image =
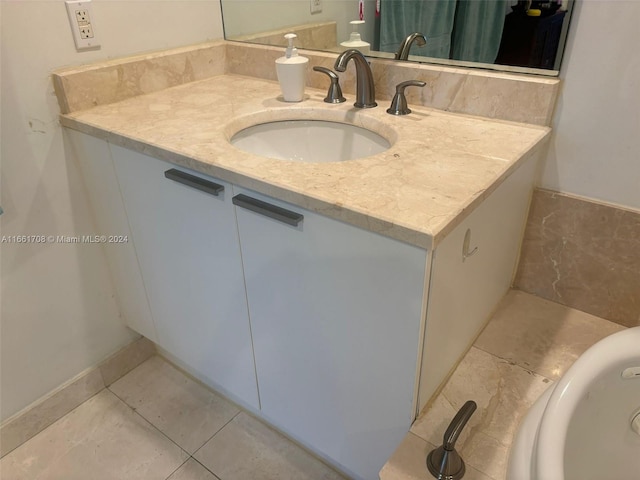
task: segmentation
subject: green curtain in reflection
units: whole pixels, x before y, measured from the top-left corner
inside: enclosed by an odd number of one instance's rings
[[[395,53],[406,36],[414,32],[420,32],[426,34],[428,41],[426,46],[411,52],[424,56],[443,58],[449,58],[456,5],[457,0],[381,0],[380,9],[380,50]]]
[[[424,33],[428,40],[426,46],[412,49],[411,54],[423,56],[486,63],[494,63],[499,49],[505,18],[510,0],[381,0],[380,9],[380,51],[396,52],[405,37],[414,32]]]

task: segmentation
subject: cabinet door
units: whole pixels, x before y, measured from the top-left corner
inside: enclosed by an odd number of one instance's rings
[[[126,237],[127,241],[120,243],[102,243],[105,252],[118,298],[121,314],[127,326],[156,343],[156,333],[144,286],[138,265],[129,227],[108,143],[104,140],[73,130],[64,129],[72,149],[78,160],[89,196],[99,234]]]
[[[216,387],[243,403],[258,409],[257,390],[240,254],[230,189],[230,185],[117,146],[111,146],[116,170],[131,228],[139,263],[157,331],[157,343]],[[165,172],[176,169],[225,187],[217,196],[165,177]]]
[[[413,404],[426,259],[424,250],[234,187],[234,196],[241,193],[305,216],[296,227],[237,205],[236,210],[243,257],[262,412],[269,421],[320,454],[327,457],[357,478],[373,479],[407,432],[413,419]]]

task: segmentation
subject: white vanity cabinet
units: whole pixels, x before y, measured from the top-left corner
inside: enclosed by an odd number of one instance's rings
[[[406,434],[414,418],[415,377],[419,352],[426,259],[425,250],[238,188],[234,187],[237,219],[242,251],[262,412],[265,417],[284,431],[361,478],[372,480]],[[270,217],[272,205],[302,216],[296,226]],[[267,201],[262,212],[253,211],[245,202]]]
[[[259,408],[250,331],[239,246],[230,185],[121,147],[111,145],[112,155],[157,333],[157,343],[216,387],[254,408]]]
[[[103,232],[120,233],[130,228],[132,243],[110,250],[116,284],[129,325],[155,341],[198,377],[262,415],[270,423],[357,479],[372,480],[405,436],[413,420],[467,350],[512,282],[538,159],[529,157],[431,251],[371,232],[106,142],[70,132],[80,156],[90,158],[85,178]]]
[[[537,158],[530,158],[514,172],[439,244],[433,254],[425,337],[423,351],[419,392],[419,409],[421,410],[465,353],[490,318],[495,308],[511,286],[517,263],[536,171]]]
[[[115,243],[102,243],[112,276],[123,320],[129,327],[153,341],[157,342],[156,332],[137,258],[127,216],[120,193],[120,189],[112,160],[109,144],[104,140],[70,129],[64,129],[70,153],[75,159],[80,168],[89,196],[97,227],[96,235],[114,235],[126,241]]]

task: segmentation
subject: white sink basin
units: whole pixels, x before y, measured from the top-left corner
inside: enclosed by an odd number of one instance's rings
[[[288,120],[264,123],[246,128],[233,135],[230,141],[235,147],[247,152],[266,157],[284,160],[304,162],[329,162],[351,160],[378,154],[388,149],[391,145],[386,139],[378,134],[367,129],[348,124],[319,120]]]

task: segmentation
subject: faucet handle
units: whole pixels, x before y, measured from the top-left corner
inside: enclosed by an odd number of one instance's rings
[[[313,70],[326,74],[329,78],[331,82],[329,88],[327,95],[324,99],[324,102],[329,103],[342,103],[346,101],[346,99],[343,95],[339,83],[339,78],[337,74],[331,70],[327,68],[319,66],[314,66]]]
[[[385,111],[388,113],[394,115],[405,115],[411,113],[411,111],[408,107],[406,99],[404,92],[405,88],[409,86],[414,86],[423,87],[427,84],[425,82],[416,80],[411,80],[402,82],[396,86],[396,93],[391,103],[391,107]]]
[[[445,432],[442,445],[429,453],[426,460],[427,469],[436,479],[459,480],[464,476],[466,468],[463,460],[455,449],[455,444],[462,430],[478,406],[475,402],[470,400],[465,403],[462,408],[458,411]]]

